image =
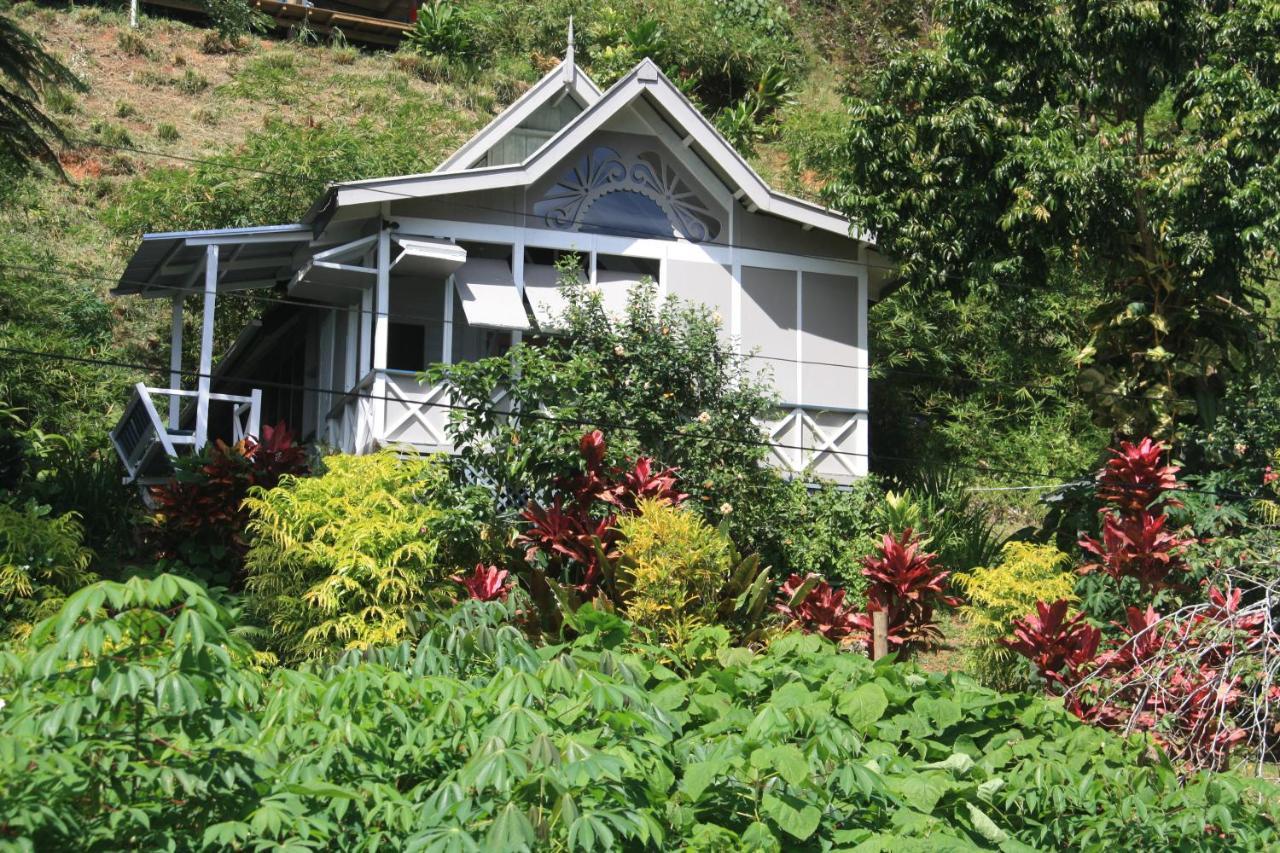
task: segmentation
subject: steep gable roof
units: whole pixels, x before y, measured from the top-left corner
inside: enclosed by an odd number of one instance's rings
[[[644,98],[675,130],[689,148],[695,151],[747,208],[796,222],[807,228],[816,228],[871,243],[871,236],[852,230],[848,219],[824,207],[773,190],[652,61],[646,58],[522,163],[481,168],[457,168],[460,162],[471,162],[482,153],[470,141],[434,173],[337,183],[308,216],[308,220],[321,210],[388,202],[401,198],[421,198],[533,184],[564,160],[576,147],[637,99]],[[526,116],[547,100],[548,91],[558,91],[549,80],[553,71],[525,95],[529,102],[520,109]],[[487,134],[520,104],[520,100],[480,134]],[[575,76],[589,82],[579,69]],[[519,122],[507,121],[504,126],[513,127]],[[496,128],[488,138],[496,141]],[[534,88],[548,86],[534,95]],[[459,156],[467,150],[475,156]]]
[[[435,169],[433,174],[462,172],[543,107],[554,103],[564,97],[572,97],[584,108],[589,107],[602,98],[602,90],[569,58],[545,75],[519,98]]]

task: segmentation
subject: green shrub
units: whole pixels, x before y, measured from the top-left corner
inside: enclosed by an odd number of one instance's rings
[[[963,482],[948,469],[922,475],[912,481],[909,488],[900,492],[888,492],[878,511],[877,530],[899,532],[910,528],[925,537],[928,549],[936,552],[942,564],[951,570],[960,572],[995,562],[1005,538],[991,518],[989,509],[975,501]]]
[[[626,615],[635,624],[652,629],[661,641],[677,644],[688,640],[693,629],[714,621],[720,589],[729,578],[731,546],[723,535],[690,509],[663,502],[641,499],[637,514],[620,516],[617,525],[622,536],[618,566]]]
[[[424,612],[446,604],[455,590],[447,578],[464,563],[449,563],[453,537],[463,537],[475,523],[470,510],[454,510],[449,503],[448,471],[442,458],[400,459],[395,452],[387,451],[367,456],[328,457],[324,474],[309,478],[286,477],[272,490],[255,489],[244,503],[251,518],[247,528],[252,541],[246,560],[248,601],[252,613],[271,628],[271,647],[286,661],[332,657],[344,650],[392,644],[414,634]]]
[[[969,602],[960,611],[969,628],[968,668],[986,686],[1001,690],[1025,689],[1031,685],[1031,672],[1023,660],[998,642],[1011,636],[1013,620],[1026,617],[1035,612],[1036,603],[1075,599],[1074,592],[1076,581],[1069,556],[1051,546],[1012,541],[1004,546],[999,563],[952,576]]]
[[[17,507],[0,501],[0,636],[26,633],[33,623],[57,611],[65,596],[94,578],[88,569],[93,553],[82,545],[82,528],[75,512],[54,517],[48,507],[30,501]]]
[[[116,34],[116,43],[119,50],[128,56],[139,57],[150,57],[151,52],[144,37],[139,31],[132,28],[119,28]]]
[[[186,68],[182,77],[176,83],[177,89],[185,94],[197,94],[206,90],[210,84],[207,78],[190,68]]]
[[[167,142],[173,142],[180,138],[180,134],[175,125],[163,121],[156,126],[156,134],[158,139]]]
[[[578,640],[538,650],[508,623],[526,603],[466,604],[429,630],[418,643],[346,656],[336,667],[261,673],[246,646],[229,634],[230,615],[193,584],[166,576],[84,588],[34,633],[30,644],[0,655],[0,790],[0,825],[15,844],[38,849],[115,848],[122,838],[141,848],[249,848],[583,849],[1104,849],[1122,839],[1125,849],[1258,850],[1276,847],[1279,793],[1273,785],[1227,773],[1180,777],[1147,739],[1126,740],[1080,723],[1043,698],[990,692],[963,675],[927,675],[910,666],[873,663],[814,636],[788,635],[757,651],[726,646],[721,629],[703,629],[686,654],[627,641],[626,623],[588,609],[580,614]]]
[[[764,464],[768,451],[758,422],[773,415],[774,399],[765,378],[752,372],[724,337],[720,322],[707,307],[669,299],[659,302],[652,286],[635,289],[625,319],[614,322],[606,317],[598,297],[580,288],[568,288],[570,307],[563,321],[567,332],[536,346],[519,344],[502,357],[432,367],[428,381],[447,381],[458,404],[448,429],[463,460],[495,485],[507,504],[519,505],[530,495],[541,497],[556,478],[579,471],[578,438],[594,425],[609,435],[610,462],[647,456],[678,470],[682,490],[713,526],[727,517],[732,538],[747,553],[759,553],[765,564],[778,565],[783,539],[798,532],[787,529],[783,513],[793,502],[792,487]],[[494,412],[490,403],[498,389],[505,389],[517,411],[547,411],[529,419]]]
[[[484,14],[483,6],[479,4],[460,5],[450,0],[433,0],[420,6],[415,24],[404,36],[406,48],[422,54],[441,55],[464,60],[471,58],[478,48],[475,31],[477,27],[476,16]]]

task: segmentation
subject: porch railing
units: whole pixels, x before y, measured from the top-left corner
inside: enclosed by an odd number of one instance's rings
[[[328,413],[328,442],[343,452],[361,454],[385,447],[396,447],[421,453],[454,452],[447,426],[455,404],[444,384],[422,385],[414,372],[388,370],[383,372],[385,394],[374,395],[378,371],[371,371],[333,406]],[[867,474],[868,460],[866,443],[867,411],[860,409],[787,404],[778,413],[777,417],[761,423],[765,441],[771,444],[769,462],[790,477],[812,477],[846,484]],[[500,411],[510,411],[511,402],[505,389],[493,396],[489,406]]]
[[[126,470],[126,483],[167,473],[170,461],[186,449],[196,450],[197,438],[194,430],[181,428],[184,418],[178,418],[175,424],[162,418],[156,399],[180,402],[198,398],[199,391],[152,387],[138,382],[120,420],[110,434],[110,438]],[[249,395],[208,394],[210,402],[231,404],[231,433],[233,442],[260,435],[261,391],[254,388]]]

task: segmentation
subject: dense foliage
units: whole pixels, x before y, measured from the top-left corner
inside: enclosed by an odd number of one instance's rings
[[[245,645],[227,633],[229,614],[191,582],[165,577],[88,586],[34,632],[29,646],[0,654],[0,680],[8,702],[0,719],[0,827],[6,839],[36,847],[165,846],[180,838],[193,845],[525,850],[549,847],[665,849],[823,849],[834,845],[1103,848],[1121,837],[1136,848],[1261,849],[1276,844],[1275,790],[1228,773],[1185,780],[1141,740],[1128,741],[1080,723],[1042,699],[993,693],[962,676],[926,676],[909,667],[872,664],[815,636],[782,637],[760,652],[726,646],[713,629],[683,656],[628,638],[625,622],[584,611],[579,640],[537,649],[506,623],[517,604],[471,604],[445,618],[419,641],[348,659],[330,669],[260,672]]]
[[[766,564],[797,567],[832,574],[855,563],[850,541],[869,532],[869,485],[852,492],[821,491],[811,496],[800,481],[787,482],[763,464],[769,451],[758,423],[771,416],[776,403],[762,377],[750,370],[725,337],[722,322],[706,306],[657,299],[653,287],[635,288],[625,318],[615,322],[606,316],[598,296],[570,286],[564,333],[536,344],[518,344],[501,357],[434,367],[427,381],[448,383],[457,406],[448,430],[465,466],[495,487],[501,503],[520,507],[531,496],[545,506],[554,503],[549,487],[580,473],[578,442],[585,428],[598,427],[608,435],[609,465],[647,456],[655,466],[676,468],[689,501],[715,527],[726,519],[733,539],[743,551],[759,553]],[[812,530],[812,537],[795,535],[801,528]],[[502,407],[491,403],[501,395]]]
[[[16,505],[0,500],[0,636],[26,632],[32,624],[56,611],[66,595],[95,579],[89,568],[93,555],[82,543],[82,528],[75,513],[53,516],[49,507],[31,501]]]
[[[283,476],[304,472],[307,468],[306,452],[294,442],[292,433],[282,424],[263,427],[261,441],[251,436],[231,445],[217,439],[200,453],[175,459],[173,478],[151,490],[154,507],[154,546],[157,556],[206,581],[238,589],[243,583],[243,561],[248,544],[244,534],[249,515],[243,503],[253,487],[273,488]]]
[[[986,685],[999,690],[1024,689],[1029,686],[1028,674],[1010,650],[998,641],[1009,638],[1014,620],[1033,612],[1037,602],[1072,600],[1076,577],[1071,569],[1069,556],[1052,546],[1012,541],[1005,545],[998,563],[956,575],[953,580],[967,601],[960,611],[966,624],[970,646],[968,653],[968,671]]]
[[[1099,422],[1120,432],[1172,435],[1179,423],[1195,416],[1211,423],[1226,383],[1247,371],[1256,326],[1248,307],[1275,261],[1270,250],[1280,236],[1279,176],[1280,7],[1270,0],[1212,3],[1199,0],[1157,5],[1142,2],[1018,3],[1001,0],[956,0],[945,6],[945,24],[933,43],[892,60],[866,96],[854,102],[843,176],[835,196],[852,216],[877,233],[881,249],[902,262],[903,279],[918,290],[966,293],[1067,293],[1078,279],[1101,283],[1088,341],[1079,348],[1080,378]]]
[[[1122,442],[1097,477],[1096,497],[1101,505],[1103,538],[1084,537],[1080,544],[1086,556],[1097,560],[1079,567],[1081,611],[1071,614],[1069,597],[1035,601],[1035,612],[1011,620],[1012,635],[996,641],[1031,661],[1047,689],[1065,696],[1067,707],[1076,715],[1105,727],[1149,732],[1186,766],[1223,768],[1239,753],[1261,766],[1275,751],[1275,708],[1280,699],[1280,630],[1274,615],[1275,575],[1269,570],[1258,571],[1245,560],[1256,559],[1233,536],[1215,544],[1199,543],[1195,560],[1185,558],[1194,542],[1172,523],[1170,509],[1183,508],[1177,465],[1168,464],[1166,445],[1146,438],[1136,443]],[[1105,594],[1081,594],[1084,581],[1104,578]],[[1207,555],[1223,545],[1235,551],[1240,564]],[[1123,608],[1123,621],[1103,622],[1118,601]],[[1204,572],[1197,589],[1187,575],[1198,569]],[[1262,560],[1274,561],[1273,549],[1263,550]]]
[[[342,651],[390,645],[413,635],[428,611],[444,606],[456,595],[449,575],[475,559],[483,532],[483,504],[463,501],[448,485],[447,469],[440,458],[402,459],[389,450],[366,456],[335,456],[327,459],[322,475],[310,477],[285,476],[277,487],[256,486],[244,502],[252,544],[245,558],[247,600],[250,612],[271,628],[268,647],[287,662],[334,657]]]

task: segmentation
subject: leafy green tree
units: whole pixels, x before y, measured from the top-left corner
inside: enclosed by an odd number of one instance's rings
[[[42,161],[61,171],[50,140],[61,142],[64,136],[58,124],[40,109],[41,90],[50,87],[65,87],[83,90],[85,85],[63,64],[44,50],[36,39],[7,16],[0,15],[0,155],[15,165],[21,166],[36,161]]]
[[[1194,414],[1209,422],[1226,383],[1248,369],[1255,320],[1250,311],[1257,281],[1274,269],[1274,248],[1280,236],[1280,7],[1274,0],[1146,2],[951,0],[934,42],[891,61],[866,96],[854,100],[844,168],[832,196],[850,215],[876,233],[882,250],[902,263],[902,279],[917,290],[980,294],[1054,291],[1075,280],[1097,284],[1100,298],[1077,356],[1080,384],[1092,395],[1098,420],[1116,432],[1171,435]]]
[[[460,408],[453,411],[450,430],[463,462],[495,486],[507,505],[520,506],[529,496],[544,497],[556,478],[579,470],[578,438],[594,427],[606,435],[612,462],[647,455],[678,469],[681,490],[715,525],[727,515],[735,542],[773,562],[783,553],[782,540],[792,533],[777,515],[790,504],[789,486],[763,464],[769,451],[757,422],[771,416],[775,402],[765,377],[751,371],[729,345],[721,324],[707,308],[669,300],[659,302],[652,287],[637,288],[625,317],[615,321],[606,316],[598,296],[571,285],[564,333],[533,345],[519,345],[502,357],[438,366],[431,371],[430,381],[447,381]],[[492,404],[505,391],[502,406]]]

